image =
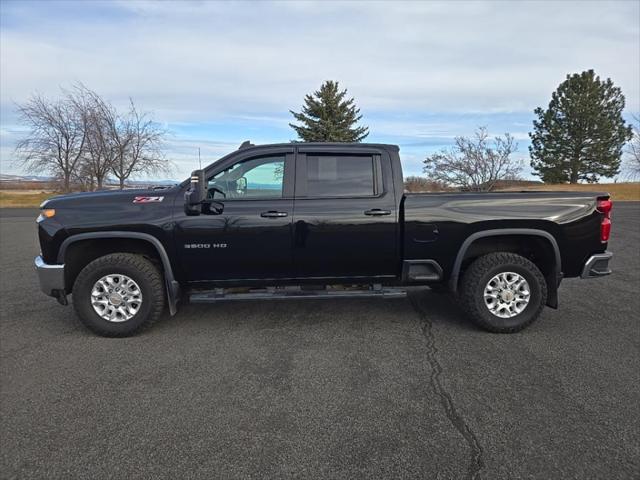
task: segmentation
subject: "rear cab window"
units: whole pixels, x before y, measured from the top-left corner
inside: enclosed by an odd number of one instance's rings
[[[362,155],[342,154],[307,153],[302,156],[301,167],[297,175],[296,196],[311,198],[344,197],[372,197],[381,193],[381,182],[379,182],[379,157],[369,154]]]

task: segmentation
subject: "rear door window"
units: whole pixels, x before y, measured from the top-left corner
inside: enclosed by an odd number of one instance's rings
[[[376,194],[375,189],[374,160],[373,155],[346,155],[324,154],[306,154],[306,197],[355,197],[372,196]]]

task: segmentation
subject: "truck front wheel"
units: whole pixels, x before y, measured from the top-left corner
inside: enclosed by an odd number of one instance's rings
[[[536,265],[520,255],[504,252],[496,252],[479,257],[468,267],[463,276],[460,288],[461,305],[475,324],[489,331],[499,333],[512,333],[522,330],[538,318],[546,303],[547,291],[545,279]]]
[[[163,310],[165,299],[162,274],[152,262],[140,255],[125,253],[116,253],[101,257],[89,263],[80,273],[75,281],[72,294],[74,308],[82,323],[93,332],[106,337],[123,337],[132,335],[149,326],[159,318]]]

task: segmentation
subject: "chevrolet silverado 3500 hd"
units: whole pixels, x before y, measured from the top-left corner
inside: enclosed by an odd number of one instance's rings
[[[130,336],[156,321],[166,306],[175,315],[179,301],[215,302],[224,300],[366,296],[402,296],[407,286],[424,285],[456,294],[472,322],[491,332],[517,332],[533,322],[545,306],[558,307],[558,288],[563,277],[599,277],[610,273],[608,244],[612,203],[607,193],[561,192],[447,193],[405,194],[398,147],[380,144],[300,143],[254,146],[245,142],[240,149],[193,173],[190,181],[164,189],[106,191],[58,196],[44,202],[37,222],[41,253],[35,261],[42,291],[66,305],[69,293],[80,320],[95,333],[107,336]]]

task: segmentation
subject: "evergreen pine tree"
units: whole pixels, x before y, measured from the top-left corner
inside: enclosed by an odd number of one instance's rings
[[[534,112],[538,119],[533,121],[534,131],[529,134],[532,141],[530,148],[531,166],[544,182],[553,183],[576,183],[581,180],[589,182],[597,182],[600,176],[611,177],[619,173],[622,150],[625,142],[631,138],[631,127],[626,124],[622,116],[625,100],[620,88],[614,86],[610,78],[602,82],[592,69],[578,74],[569,75],[553,94],[547,110],[538,107]]]
[[[368,127],[354,126],[362,117],[359,110],[354,104],[354,98],[346,99],[347,89],[339,91],[339,83],[335,81],[324,81],[319,90],[310,95],[305,96],[305,102],[300,113],[289,111],[301,125],[289,124],[296,132],[301,140],[307,142],[361,142],[368,134]]]

